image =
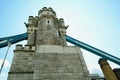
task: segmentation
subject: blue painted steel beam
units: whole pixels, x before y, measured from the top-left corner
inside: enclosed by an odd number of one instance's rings
[[[0,48],[2,48],[8,46],[8,42],[11,42],[9,43],[14,44],[21,41],[26,40],[27,40],[27,33],[22,33],[24,34],[21,34],[13,36],[8,37],[0,38]]]
[[[109,60],[119,65],[120,65],[120,58],[118,58],[108,53],[98,49],[87,44],[73,38],[69,36],[66,36],[66,40],[71,43],[80,47],[81,48],[85,49],[86,50],[99,56],[107,60]],[[2,38],[0,38],[0,48],[2,48],[8,46],[8,42],[11,42],[9,43],[14,44],[21,41],[26,40],[27,40],[28,35],[26,34],[28,33],[25,33],[21,34],[13,36]]]
[[[66,36],[66,40],[71,43],[75,45],[88,51],[95,54],[96,55],[97,55],[107,60],[109,60],[119,65],[120,65],[120,58],[114,56],[108,53],[98,49],[87,44],[73,38],[69,36]]]

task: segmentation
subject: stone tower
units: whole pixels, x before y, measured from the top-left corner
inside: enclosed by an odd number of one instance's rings
[[[25,23],[27,30],[28,36],[27,45],[23,46],[19,44],[20,45],[16,45],[16,49],[14,51],[14,57],[12,63],[11,68],[9,72],[8,80],[90,80],[89,75],[89,73],[86,65],[81,51],[79,47],[73,46],[67,46],[66,37],[65,39],[67,26],[65,26],[64,21],[64,19],[60,18],[59,20],[56,16],[56,13],[54,12],[52,8],[50,8],[44,7],[43,9],[38,12],[38,16],[34,17],[33,16],[29,16],[28,23]]]

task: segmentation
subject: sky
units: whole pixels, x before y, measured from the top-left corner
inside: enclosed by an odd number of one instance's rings
[[[31,16],[36,16],[38,15],[38,11],[44,7],[52,7],[53,9],[56,13],[58,18],[64,18],[65,24],[65,25],[69,25],[69,28],[67,30],[67,35],[68,35],[79,40],[97,48],[109,53],[120,58],[120,38],[119,34],[120,30],[120,0],[0,0],[0,38],[3,37],[15,35],[19,34],[24,33],[26,32],[26,28],[24,24],[24,22],[28,22],[28,17]],[[98,61],[100,57],[97,56],[89,52],[82,49],[83,55],[89,71],[92,74],[97,73],[102,76],[103,76],[102,72],[99,66]],[[0,80],[7,80],[7,75],[9,71],[12,59],[14,54],[13,51],[15,49],[15,45],[12,45],[9,50],[5,65],[0,76]],[[0,66],[2,62],[4,57],[7,50],[7,47],[0,49]],[[120,66],[117,65],[111,62],[109,62],[112,68],[119,68]],[[26,44],[26,41],[21,41],[23,42],[16,43],[19,44]]]

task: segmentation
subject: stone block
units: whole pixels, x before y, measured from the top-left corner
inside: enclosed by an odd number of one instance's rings
[[[25,45],[24,50],[30,50],[30,46],[29,45]]]
[[[22,50],[23,48],[22,44],[17,44],[16,46],[16,50]]]
[[[35,50],[35,46],[32,46],[32,50]]]

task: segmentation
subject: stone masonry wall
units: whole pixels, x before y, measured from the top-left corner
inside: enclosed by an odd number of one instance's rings
[[[8,80],[22,80],[20,79],[27,80],[90,80],[88,76],[89,76],[89,73],[83,58],[82,53],[80,49],[80,48],[72,46],[66,46],[64,47],[60,46],[42,45],[38,45],[36,50],[32,47],[25,46],[24,48],[20,48],[20,46],[18,46],[18,50],[16,47],[15,54],[9,75]],[[26,47],[28,48],[25,48]]]
[[[17,45],[16,48],[15,52],[14,50],[14,55],[12,63],[9,74],[8,79],[9,80],[33,80],[33,71],[34,73],[33,68],[33,63],[32,65],[33,61],[32,63],[33,54],[35,53],[35,47],[33,46],[27,46],[27,44],[24,48],[22,45]]]

